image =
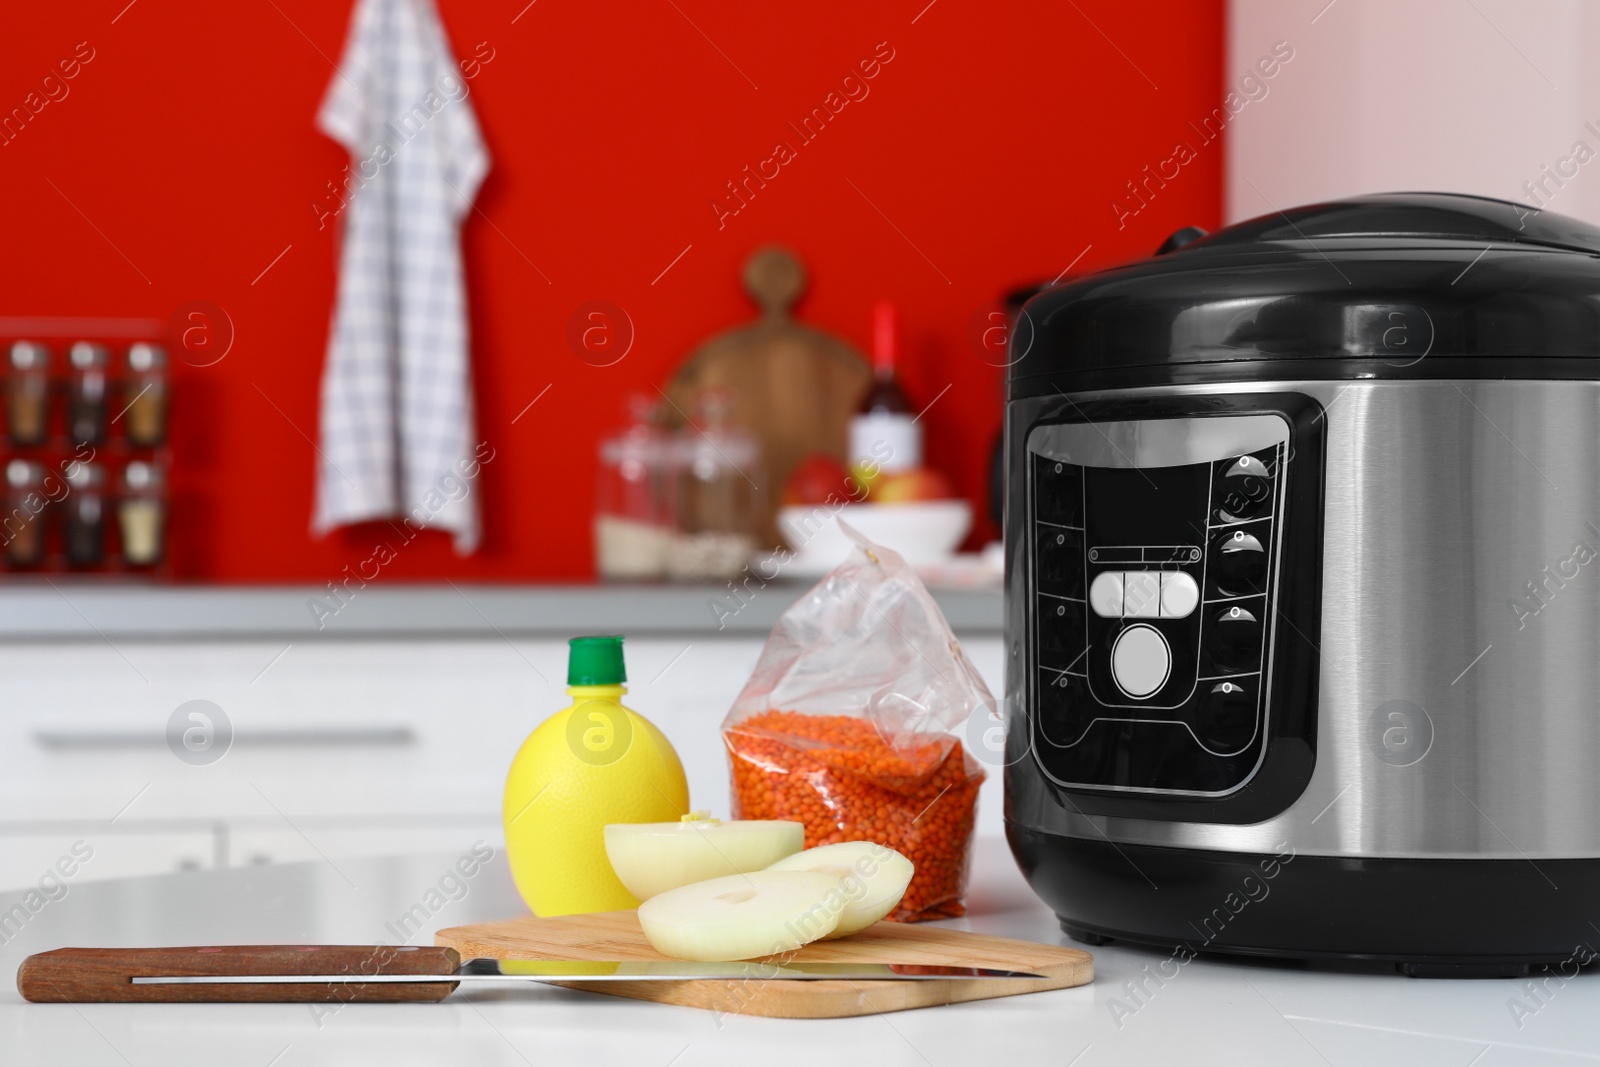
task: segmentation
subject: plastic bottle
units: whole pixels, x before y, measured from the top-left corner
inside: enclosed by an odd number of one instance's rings
[[[690,810],[687,785],[680,760],[665,736],[647,719],[621,704],[626,678],[621,636],[591,636],[570,639],[568,687],[573,703],[538,726],[519,749],[508,774],[503,807],[508,860],[519,892],[536,915],[549,916],[635,908],[638,903],[616,876],[605,853],[604,828],[607,824],[675,821]]]

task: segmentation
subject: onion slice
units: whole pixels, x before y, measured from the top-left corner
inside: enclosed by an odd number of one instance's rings
[[[718,877],[763,870],[776,861],[800,851],[804,844],[804,829],[800,822],[769,820],[720,821],[699,810],[674,823],[612,824],[604,827],[604,844],[611,866],[626,889],[642,902],[670,889]]]
[[[899,904],[914,874],[914,864],[898,851],[870,841],[834,843],[806,850],[777,861],[769,867],[769,871],[809,871],[830,874],[842,882],[847,903],[839,923],[827,938],[843,937],[867,928],[885,917]]]
[[[767,871],[731,875],[686,885],[660,893],[641,904],[637,915],[648,941],[662,955],[687,960],[708,962],[741,960],[787,952],[832,933],[846,907],[841,882],[831,875],[807,871]]]

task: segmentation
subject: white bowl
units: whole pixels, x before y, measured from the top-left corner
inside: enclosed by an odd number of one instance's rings
[[[846,559],[856,546],[837,525],[839,517],[873,542],[897,552],[912,566],[947,560],[964,539],[972,524],[972,508],[964,499],[891,504],[854,503],[835,508],[825,504],[789,506],[779,509],[776,523],[795,554],[786,570],[797,576],[825,574]]]

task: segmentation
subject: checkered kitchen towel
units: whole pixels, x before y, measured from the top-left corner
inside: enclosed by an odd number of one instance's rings
[[[339,287],[322,385],[318,485],[313,529],[319,535],[340,525],[372,519],[408,517],[417,525],[450,530],[461,555],[474,551],[481,537],[477,489],[461,473],[475,446],[464,285],[458,230],[489,164],[461,75],[432,0],[357,0],[345,52],[318,115],[319,128],[351,151],[347,204],[338,217],[343,229]]]

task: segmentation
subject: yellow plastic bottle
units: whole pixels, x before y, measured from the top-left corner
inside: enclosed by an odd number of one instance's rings
[[[543,722],[523,743],[512,763],[507,779],[503,812],[509,863],[520,894],[536,916],[549,916],[636,908],[639,902],[619,882],[605,853],[603,829],[606,824],[675,821],[689,811],[688,789],[680,760],[668,740],[653,724],[621,703],[626,677],[620,636],[575,637],[569,641],[568,691],[574,703]]]

